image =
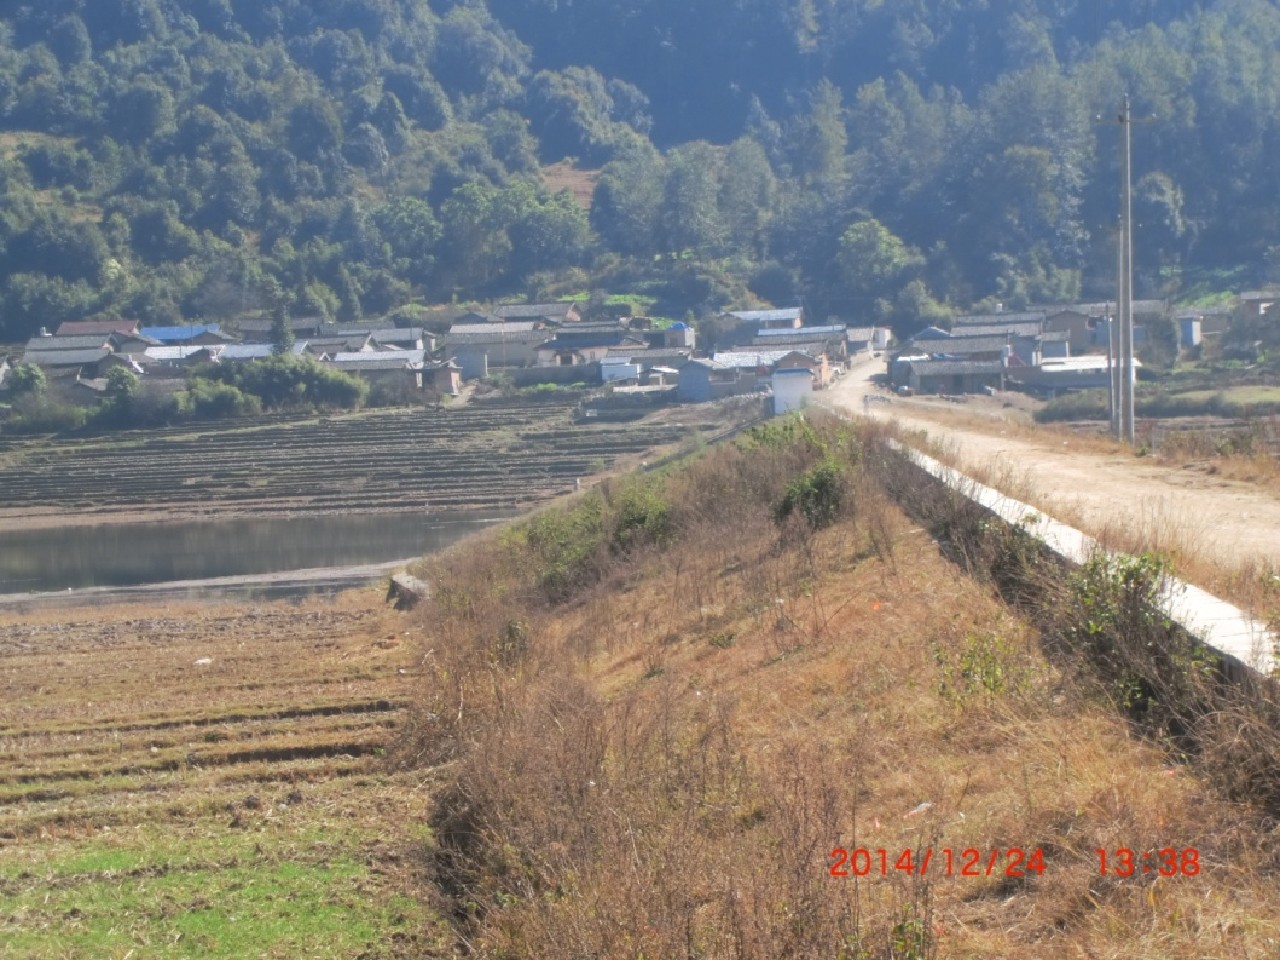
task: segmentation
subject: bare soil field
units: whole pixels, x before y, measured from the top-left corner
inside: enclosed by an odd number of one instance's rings
[[[404,848],[428,801],[424,774],[388,774],[381,756],[414,682],[421,629],[383,606],[375,588],[324,599],[263,604],[167,603],[0,615],[0,954],[6,957],[418,957],[430,947],[431,920],[417,900]]]
[[[716,410],[672,416],[670,412],[630,423],[573,424],[570,403],[523,398],[472,404],[458,409],[381,411],[323,418],[275,418],[220,427],[159,429],[71,439],[0,441],[0,525],[32,527],[92,523],[349,511],[379,512],[506,508],[527,505],[574,490],[575,480],[618,467],[724,428]]]

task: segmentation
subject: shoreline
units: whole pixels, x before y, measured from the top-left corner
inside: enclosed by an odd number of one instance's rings
[[[96,526],[120,526],[201,523],[242,520],[287,520],[305,517],[338,516],[374,516],[411,515],[446,522],[456,520],[463,521],[498,512],[524,513],[542,501],[514,500],[508,503],[427,508],[417,506],[362,509],[332,507],[312,508],[303,504],[282,506],[278,509],[244,508],[231,506],[196,509],[183,508],[159,510],[83,511],[69,512],[56,508],[22,508],[0,507],[0,531],[71,529]]]
[[[397,570],[417,561],[421,557],[410,557],[379,563],[289,570],[265,574],[239,575],[123,586],[106,586],[16,594],[0,594],[0,611],[21,611],[54,607],[82,607],[104,602],[123,603],[190,598],[193,593],[199,594],[201,599],[234,598],[238,592],[264,592],[271,594],[286,595],[300,591],[341,590],[367,585],[388,577]]]

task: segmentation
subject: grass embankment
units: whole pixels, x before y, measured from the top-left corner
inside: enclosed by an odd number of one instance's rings
[[[1203,706],[1216,683],[1209,661],[1193,657],[1191,670],[1141,662],[1124,643],[1136,588],[1124,572],[1094,571],[1092,579],[1044,578],[1035,624],[941,556],[933,539],[975,524],[957,507],[929,518],[927,530],[903,516],[884,493],[909,482],[881,466],[875,443],[842,427],[785,421],[668,473],[616,482],[502,535],[426,562],[422,573],[439,587],[421,615],[429,634],[419,695],[393,759],[407,767],[442,767],[425,854],[442,910],[475,956],[926,958],[1030,955],[1165,958],[1270,954],[1280,942],[1280,865],[1268,822],[1251,802],[1270,803],[1267,736],[1243,737],[1256,751],[1228,786],[1241,805],[1219,797],[1199,772],[1213,755],[1242,762],[1247,751],[1216,753],[1210,714],[1155,709],[1157,691]],[[1150,873],[1101,876],[1096,850],[1178,851],[1177,877]],[[870,876],[835,878],[836,848],[873,850]],[[1011,584],[1008,549],[973,567]],[[1018,870],[1010,849],[1043,854],[1043,871]],[[978,852],[977,876],[961,876],[966,849]]]
[[[376,593],[365,591],[297,604],[144,606],[8,615],[0,623],[0,954],[16,958],[418,957],[432,945],[430,918],[420,903],[398,831],[425,820],[427,795],[418,774],[388,774],[380,755],[414,680],[412,647],[402,615],[385,612]]]

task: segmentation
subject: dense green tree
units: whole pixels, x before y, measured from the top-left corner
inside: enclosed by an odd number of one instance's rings
[[[662,247],[659,235],[659,219],[664,196],[666,172],[663,159],[655,148],[646,141],[635,140],[614,160],[605,166],[595,187],[591,215],[592,224],[610,248],[625,253],[642,255],[656,252]]]
[[[748,138],[741,138],[730,145],[726,151],[722,174],[720,203],[729,233],[731,246],[762,261],[767,257],[767,231],[774,212],[777,190],[777,182],[764,148],[758,143]]]
[[[667,157],[663,199],[658,225],[659,235],[664,251],[675,254],[688,250],[701,254],[718,254],[727,241],[727,226],[722,215],[719,201],[722,154],[714,147],[703,140],[675,147]]]
[[[911,271],[924,265],[924,258],[918,250],[909,246],[874,218],[866,218],[849,225],[840,238],[837,260],[843,282],[857,295],[868,297],[895,295],[897,285],[904,280]]]
[[[47,378],[42,368],[34,364],[28,363],[19,363],[12,368],[7,377],[7,385],[12,396],[16,397],[28,394],[41,394],[47,387]]]

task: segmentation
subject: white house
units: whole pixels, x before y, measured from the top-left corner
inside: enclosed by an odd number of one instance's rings
[[[803,367],[775,369],[770,378],[774,401],[774,413],[778,415],[800,409],[806,405],[812,397],[814,377],[809,369]]]

